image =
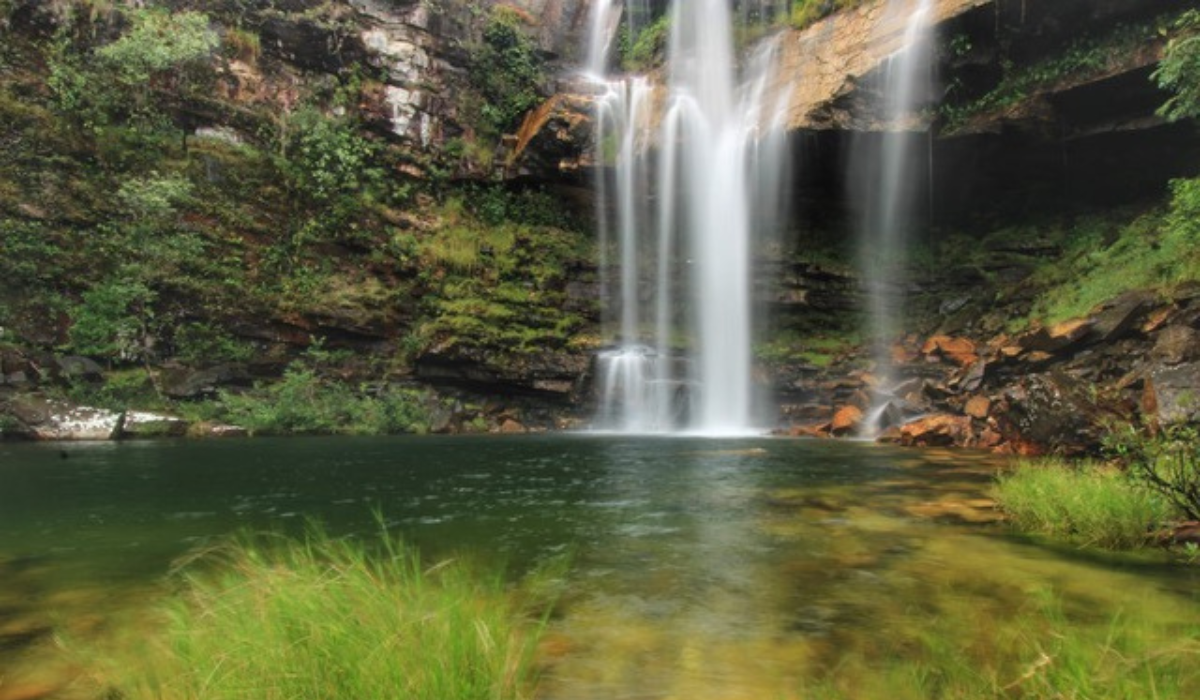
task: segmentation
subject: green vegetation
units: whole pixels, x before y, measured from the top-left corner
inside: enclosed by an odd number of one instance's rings
[[[459,195],[448,196],[441,208],[441,225],[416,245],[418,257],[423,261],[430,293],[426,297],[427,319],[421,327],[421,334],[432,345],[488,349],[490,358],[503,364],[508,359],[565,347],[586,322],[580,314],[567,308],[566,283],[570,269],[579,268],[591,254],[591,244],[557,202],[545,192],[471,187]]]
[[[797,29],[803,29],[832,14],[863,4],[864,0],[793,0],[791,7],[790,24]]]
[[[1065,239],[1066,250],[1061,259],[1038,270],[1031,281],[1044,290],[1037,298],[1030,316],[1049,323],[1085,316],[1098,304],[1112,299],[1126,291],[1137,289],[1167,289],[1200,279],[1200,213],[1200,180],[1178,180],[1172,184],[1173,197],[1167,210],[1156,209],[1124,223],[1114,217],[1081,219],[1069,230]]]
[[[108,697],[147,700],[163,698],[186,700],[377,698],[401,697],[416,700],[513,700],[529,697],[535,679],[532,658],[549,600],[531,584],[511,591],[497,574],[478,571],[455,559],[427,567],[413,550],[385,533],[376,547],[312,531],[301,543],[247,538],[205,554],[183,572],[180,592],[159,606],[156,629],[148,636],[140,628],[94,665],[94,679]]]
[[[481,43],[471,52],[470,80],[484,99],[479,107],[479,124],[484,134],[494,137],[515,131],[524,115],[541,103],[545,68],[536,44],[525,32],[524,28],[531,20],[520,11],[507,5],[496,5],[484,26]]]
[[[1146,543],[1155,529],[1165,523],[1175,514],[1169,503],[1157,493],[1145,488],[1124,473],[1090,463],[1069,464],[1052,460],[1034,462],[1026,461],[1019,463],[1014,471],[1000,476],[994,489],[994,496],[1001,507],[1019,529],[1071,540],[1081,544],[1116,549],[1137,547]]]
[[[660,66],[664,62],[670,38],[671,30],[670,15],[663,15],[639,30],[635,38],[622,42],[621,64],[624,69],[633,72],[644,72]]]
[[[1081,79],[1103,73],[1127,61],[1128,57],[1149,44],[1157,37],[1166,19],[1159,19],[1149,23],[1131,26],[1121,26],[1105,36],[1087,36],[1077,39],[1060,52],[1028,65],[1018,65],[1006,60],[1002,65],[1003,76],[995,88],[983,95],[964,102],[955,99],[953,85],[941,109],[946,121],[946,129],[952,131],[962,126],[972,117],[979,114],[1005,110],[1025,102],[1039,91],[1049,88],[1067,79]]]
[[[1131,427],[1116,431],[1110,436],[1108,447],[1126,467],[1131,478],[1144,487],[1158,494],[1187,519],[1200,521],[1200,433],[1194,425],[1170,425],[1148,434]]]
[[[892,700],[927,700],[933,698],[1008,698],[1016,700],[1037,700],[1049,698],[1155,698],[1159,700],[1186,700],[1200,690],[1200,675],[1195,666],[1200,631],[1192,621],[1184,622],[1171,639],[1164,639],[1161,627],[1132,615],[1098,620],[1094,613],[1046,588],[1021,591],[1021,609],[1008,611],[971,599],[945,612],[921,607],[900,619],[877,622],[896,634],[876,635],[878,641],[829,665],[828,677],[803,686],[803,697],[818,700],[859,700],[865,698],[888,698]],[[957,590],[970,589],[975,582],[959,580]]]
[[[857,329],[845,328],[840,330],[835,326],[826,328],[802,330],[797,328],[785,329],[773,336],[770,341],[756,346],[755,354],[758,359],[773,364],[800,363],[822,369],[832,366],[837,360],[856,348],[862,343],[861,333]]]
[[[429,431],[429,412],[433,399],[423,390],[388,387],[370,392],[367,387],[354,387],[335,380],[323,378],[310,368],[292,366],[286,370],[282,380],[260,386],[248,393],[223,391],[219,403],[199,407],[202,417],[215,418],[244,427],[253,434],[272,435],[317,434],[369,434],[424,433]]]
[[[1169,40],[1162,61],[1152,77],[1161,88],[1176,93],[1161,107],[1160,114],[1172,120],[1200,117],[1200,10],[1191,9],[1184,13],[1174,24],[1175,35]]]

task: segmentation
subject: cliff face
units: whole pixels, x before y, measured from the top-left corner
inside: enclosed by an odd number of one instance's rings
[[[54,355],[78,351],[119,367],[143,363],[169,369],[177,386],[238,387],[275,376],[317,338],[354,356],[336,371],[353,380],[397,380],[503,399],[486,410],[494,428],[508,420],[550,424],[553,414],[513,411],[500,404],[524,401],[586,411],[589,358],[599,323],[587,166],[592,152],[591,99],[572,77],[587,31],[589,0],[246,0],[212,3],[170,0],[171,11],[203,11],[219,42],[202,66],[156,71],[136,90],[118,84],[99,52],[129,31],[138,11],[67,0],[0,1],[1,142],[0,225],[12,259],[0,323],[21,342],[4,350],[3,383],[13,386],[61,381]],[[776,329],[766,345],[784,356],[809,337],[841,333],[861,301],[849,253],[830,263],[804,254],[829,238],[844,239],[855,214],[844,168],[857,141],[883,131],[919,129],[931,155],[919,177],[933,230],[983,233],[1034,212],[1103,212],[1113,205],[1162,196],[1169,178],[1194,174],[1200,143],[1189,124],[1170,125],[1154,114],[1164,98],[1150,79],[1170,17],[1192,4],[1182,0],[939,0],[933,10],[938,82],[944,93],[917,124],[886,124],[879,116],[879,78],[888,57],[900,47],[905,20],[875,0],[801,30],[783,29],[779,91],[789,90],[795,177],[789,247],[763,265],[758,296],[770,305]],[[766,360],[772,379],[800,419],[863,388],[841,380],[829,398],[809,402],[812,364]],[[128,325],[137,346],[86,344],[78,330],[88,314]],[[958,300],[964,278],[957,275],[923,287]],[[119,295],[117,312],[103,317],[99,292]],[[139,287],[117,286],[133,260]],[[482,416],[477,404],[446,425]],[[206,328],[202,344],[179,329]],[[146,213],[155,192],[161,213]]]

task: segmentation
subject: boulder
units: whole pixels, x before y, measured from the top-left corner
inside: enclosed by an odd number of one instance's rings
[[[48,399],[38,395],[23,395],[15,398],[9,402],[8,413],[20,423],[22,428],[17,431],[37,440],[109,440],[119,437],[125,414],[103,409],[76,405],[65,401]]]
[[[1148,372],[1144,389],[1145,395],[1149,400],[1142,402],[1154,413],[1151,417],[1161,424],[1200,421],[1200,363],[1188,363],[1172,366],[1159,365]]]
[[[506,418],[499,426],[498,431],[502,434],[519,434],[528,432],[528,429],[521,423],[511,418]]]
[[[203,369],[175,368],[163,370],[159,376],[163,393],[172,398],[195,398],[216,393],[217,389],[224,386],[248,384],[251,378],[249,373],[244,366],[233,364],[225,364]]]
[[[852,405],[848,405],[839,409],[834,415],[830,428],[831,435],[842,436],[850,434],[857,431],[861,425],[864,417],[863,411],[856,406]]]
[[[1101,306],[1093,312],[1092,340],[1102,343],[1110,343],[1121,339],[1138,327],[1145,319],[1157,300],[1154,294],[1144,291],[1134,291],[1125,294]]]
[[[1174,325],[1166,328],[1160,332],[1153,348],[1149,354],[1152,359],[1166,365],[1177,365],[1187,362],[1193,362],[1200,359],[1200,332],[1188,326],[1180,325]]]
[[[80,356],[65,356],[55,358],[55,365],[59,376],[66,379],[99,380],[103,378],[104,370],[99,364],[88,358]]]
[[[182,437],[188,433],[189,423],[183,419],[170,415],[146,412],[128,411],[125,415],[125,419],[122,425],[119,437],[128,439],[168,437]]]
[[[982,420],[988,417],[992,403],[990,399],[984,396],[973,396],[967,402],[964,408],[964,412],[970,417]]]
[[[966,444],[970,436],[970,421],[969,417],[944,414],[938,414],[918,419],[902,426],[900,432],[899,443],[906,446],[949,446]]]
[[[187,431],[187,436],[195,438],[243,438],[248,436],[249,432],[245,428],[238,426],[209,422],[201,422],[190,425]]]
[[[993,407],[992,414],[999,417],[1000,431],[1008,442],[1024,446],[1021,451],[1030,453],[1047,452],[1070,454],[1096,453],[1112,421],[1128,421],[1131,417],[1123,406],[1100,401],[1088,384],[1058,372],[1026,377],[1003,392],[1001,406]]]
[[[931,361],[941,358],[963,367],[974,364],[978,359],[976,344],[969,339],[940,335],[929,338],[921,348],[921,354]]]
[[[1093,319],[1073,319],[1049,326],[1038,327],[1019,336],[1015,343],[1028,353],[1044,353],[1048,355],[1057,355],[1074,347],[1089,335],[1096,324]]]

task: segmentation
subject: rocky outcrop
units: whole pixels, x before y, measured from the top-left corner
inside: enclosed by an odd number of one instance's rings
[[[50,399],[34,394],[16,396],[8,401],[4,413],[17,422],[5,431],[5,435],[21,436],[37,440],[77,440],[86,441],[115,439],[120,436],[124,420],[124,414],[107,410],[75,405],[65,401]]]

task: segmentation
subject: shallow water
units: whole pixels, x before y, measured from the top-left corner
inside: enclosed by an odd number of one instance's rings
[[[559,436],[146,442],[67,445],[0,445],[0,699],[14,687],[55,686],[78,670],[56,647],[53,632],[101,636],[113,614],[142,605],[177,556],[241,528],[301,531],[307,519],[319,520],[334,534],[374,532],[376,513],[430,557],[461,552],[506,562],[515,575],[551,555],[572,554],[571,582],[541,651],[545,671],[538,696],[549,700],[797,698],[806,697],[955,697],[951,681],[964,670],[938,669],[957,660],[997,687],[1026,683],[1069,654],[1064,639],[1109,644],[1126,660],[1142,649],[1194,655],[1200,608],[1196,570],[1155,554],[1119,557],[1011,536],[983,498],[998,460],[967,452],[904,451],[864,444],[762,439],[730,440],[567,435]],[[1155,673],[1131,661],[1130,672]],[[912,665],[936,669],[932,679]]]

